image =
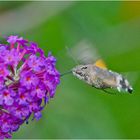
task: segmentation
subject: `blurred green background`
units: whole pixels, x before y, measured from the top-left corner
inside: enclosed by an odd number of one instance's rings
[[[75,66],[75,62],[68,56],[65,47],[67,46],[71,48],[81,40],[86,38],[95,45],[100,55],[104,60],[109,68],[118,72],[130,72],[130,75],[134,82],[132,83],[134,90],[134,94],[124,94],[122,93],[114,95],[110,95],[93,88],[71,75],[67,75],[61,79],[61,83],[57,89],[55,98],[51,100],[43,112],[43,116],[41,120],[31,122],[27,125],[25,124],[14,134],[13,138],[34,138],[32,139],[39,138],[140,138],[140,91],[139,87],[140,79],[140,2],[87,2],[61,1],[63,2],[55,1],[45,2],[0,2],[0,34],[3,35],[18,34],[30,40],[37,42],[41,48],[45,50],[46,55],[50,50],[56,58],[57,56],[57,69],[62,73],[70,69]],[[134,78],[132,74],[137,73]]]

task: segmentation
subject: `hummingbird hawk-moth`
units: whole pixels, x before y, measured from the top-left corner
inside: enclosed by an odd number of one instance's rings
[[[83,64],[75,66],[69,73],[72,72],[72,74],[81,80],[85,81],[88,84],[95,88],[104,90],[110,88],[116,88],[119,92],[122,90],[124,90],[129,93],[132,93],[133,89],[126,78],[125,78],[120,74],[107,69],[104,63],[101,59],[97,60],[94,64],[92,63],[94,59],[98,57],[97,51],[94,49],[93,51],[93,48],[90,43],[84,40],[85,41],[80,42],[71,52],[72,53],[71,55],[72,57],[76,57],[78,61],[79,60],[82,61]]]
[[[95,65],[91,64],[86,64],[88,65],[78,65],[72,69],[72,71],[73,75],[80,79],[81,80],[85,81],[87,83],[93,87],[100,89],[115,88],[119,90],[117,91],[121,91],[121,89],[126,91],[130,93],[132,93],[133,90],[129,83],[127,79],[124,78],[121,74],[111,71],[112,70],[103,69]]]

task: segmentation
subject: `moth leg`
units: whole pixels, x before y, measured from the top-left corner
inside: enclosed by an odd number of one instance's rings
[[[100,89],[103,91],[107,93],[112,95],[115,94],[116,96],[116,92],[110,92],[104,89]]]

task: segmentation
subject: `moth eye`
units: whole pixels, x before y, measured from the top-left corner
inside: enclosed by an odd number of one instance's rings
[[[77,74],[81,75],[82,73],[83,72],[76,71]]]
[[[81,68],[83,71],[83,69],[87,69],[87,66]]]

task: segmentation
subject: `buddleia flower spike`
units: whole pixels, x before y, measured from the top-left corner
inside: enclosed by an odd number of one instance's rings
[[[60,75],[55,66],[56,62],[56,58],[50,54],[46,57],[42,49],[40,49],[36,43],[25,40],[21,37],[12,35],[7,38],[7,44],[0,44],[0,127],[0,139],[9,138],[11,137],[13,132],[18,130],[21,125],[25,122],[27,122],[31,115],[33,115],[33,119],[39,120],[41,117],[41,112],[44,108],[46,104],[55,94],[56,88],[60,81]]]

